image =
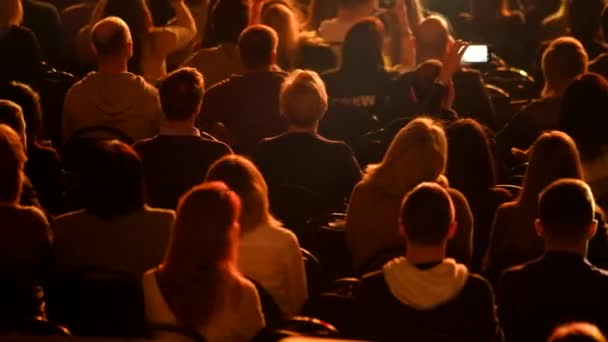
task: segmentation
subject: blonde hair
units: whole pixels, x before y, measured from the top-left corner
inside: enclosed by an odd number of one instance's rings
[[[412,189],[421,182],[434,181],[447,185],[447,180],[444,175],[447,163],[448,147],[447,139],[443,128],[430,118],[416,118],[399,131],[391,143],[380,164],[369,166],[365,177],[366,181],[378,184],[387,190],[401,195]]]
[[[606,342],[606,339],[602,333],[599,328],[592,324],[584,322],[574,322],[561,325],[555,329],[548,341],[551,342],[558,342],[575,341],[586,339],[584,340],[599,342]]]
[[[282,225],[270,212],[270,206],[268,196],[268,187],[262,175],[255,165],[249,160],[242,156],[236,155],[228,155],[215,162],[210,168],[206,177],[206,181],[219,181],[224,183],[241,198],[242,210],[240,219],[241,229],[244,232],[250,231],[262,224],[267,224],[273,226],[278,226]]]
[[[0,0],[0,27],[7,27],[13,25],[20,26],[23,20],[23,8],[21,0]]]
[[[278,36],[278,44],[277,51],[278,65],[285,70],[292,70],[297,64],[297,59],[299,47],[299,30],[297,17],[293,11],[286,4],[280,3],[274,3],[263,10],[261,18],[261,23],[274,29]]]
[[[543,54],[541,63],[543,75],[545,79],[545,84],[542,93],[543,97],[556,96],[561,96],[569,84],[578,76],[586,72],[589,59],[584,47],[576,38],[570,37],[561,37],[552,41]]]
[[[301,70],[295,70],[289,74],[281,86],[280,95],[280,110],[290,123],[296,126],[308,127],[317,121],[321,120],[328,107],[328,97],[325,85],[319,75],[315,71]]]

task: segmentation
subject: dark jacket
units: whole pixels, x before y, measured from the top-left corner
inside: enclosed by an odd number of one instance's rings
[[[454,74],[453,78],[455,93],[455,97],[453,107],[460,117],[467,118],[472,118],[492,129],[496,129],[495,111],[489,95],[485,87],[484,81],[480,72],[468,69],[462,69]]]
[[[498,295],[499,315],[507,341],[525,342],[530,341],[545,341],[555,326],[562,323],[572,321],[587,321],[598,325],[601,330],[608,331],[608,316],[605,311],[608,306],[608,272],[595,267],[584,258],[576,255],[558,252],[547,252],[543,257],[524,265],[513,268],[505,272],[501,278]]]

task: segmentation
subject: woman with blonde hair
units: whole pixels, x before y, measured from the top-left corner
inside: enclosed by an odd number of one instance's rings
[[[241,197],[242,209],[240,219],[241,233],[238,266],[242,273],[262,285],[272,296],[285,316],[290,317],[298,314],[307,298],[307,285],[303,259],[298,241],[295,235],[290,231],[281,227],[281,223],[273,217],[270,211],[267,186],[263,177],[253,163],[244,157],[236,155],[230,155],[219,160],[212,165],[207,174],[207,181],[220,181],[225,183]]]
[[[346,241],[353,257],[355,269],[359,274],[375,270],[394,257],[402,255],[404,243],[399,233],[398,220],[400,204],[404,195],[422,182],[436,182],[448,188],[448,181],[444,174],[446,169],[448,144],[443,128],[431,119],[425,118],[417,118],[400,130],[390,145],[381,163],[370,167],[364,178],[353,190],[347,212],[346,221]],[[458,190],[447,188],[455,207],[458,229],[454,238],[448,245],[448,256],[453,257],[459,262],[469,265],[472,257],[472,214],[466,199]]]
[[[24,15],[21,0],[2,0],[0,3],[0,52],[0,80],[9,81],[21,81],[30,83],[36,80],[41,75],[43,68],[43,62],[38,41],[34,33],[29,29],[22,26],[23,16]]]
[[[205,337],[207,341],[249,341],[265,326],[259,298],[255,286],[241,275],[237,269],[238,244],[240,231],[238,220],[241,208],[240,201],[237,195],[221,182],[213,182],[200,185],[192,189],[182,197],[178,206],[176,220],[173,227],[171,241],[164,261],[158,268],[148,271],[143,277],[143,285],[146,316],[151,323],[162,324],[172,324],[196,331]]]

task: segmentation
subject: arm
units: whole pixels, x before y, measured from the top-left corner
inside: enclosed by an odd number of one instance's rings
[[[290,238],[289,243],[286,247],[286,254],[288,257],[285,266],[287,287],[290,301],[288,311],[289,312],[284,312],[286,318],[299,314],[308,296],[308,292],[306,275],[304,261],[302,256],[297,238],[294,234],[290,232]]]
[[[159,32],[163,33],[160,37],[161,41],[160,45],[166,47],[164,54],[167,55],[175,51],[185,48],[193,39],[197,32],[196,23],[190,11],[183,1],[185,0],[172,0],[171,5],[175,12],[175,17],[174,24],[166,26]]]
[[[255,336],[265,327],[265,321],[259,296],[253,284],[248,281],[244,284],[242,296],[240,302],[239,308],[234,308],[239,314],[239,318],[236,322],[235,327],[240,338],[233,340],[246,341],[250,340]]]
[[[408,13],[411,9],[407,8],[407,7],[403,0],[397,0],[391,11],[397,20],[398,26],[393,34],[393,38],[398,46],[392,47],[395,54],[393,61],[400,64],[406,70],[410,70],[414,69],[416,65],[415,44],[415,39],[412,32]]]

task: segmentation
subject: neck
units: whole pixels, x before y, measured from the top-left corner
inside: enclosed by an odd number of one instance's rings
[[[413,264],[421,264],[441,261],[445,259],[446,255],[446,242],[436,246],[420,245],[410,243],[407,248],[406,257],[409,262]]]
[[[98,71],[102,73],[128,73],[127,59],[116,59],[100,60],[98,64]]]
[[[342,21],[353,22],[351,21],[356,21],[364,17],[368,16],[372,14],[372,9],[365,6],[361,6],[353,8],[338,8],[337,18]]]
[[[247,72],[251,73],[258,72],[268,72],[277,71],[278,67],[274,64],[269,64],[271,65],[266,65],[262,66],[254,67],[247,68]]]
[[[570,242],[566,244],[561,242],[551,241],[545,238],[545,252],[559,252],[577,255],[582,257],[586,257],[587,255],[588,244],[586,240],[581,242],[575,243]]]
[[[291,125],[288,126],[288,132],[297,133],[304,133],[317,134],[318,128],[318,123],[314,123],[314,124],[308,127],[304,127]]]
[[[167,121],[163,124],[166,128],[171,129],[190,129],[195,127],[195,121],[194,117],[189,119],[177,121]]]

